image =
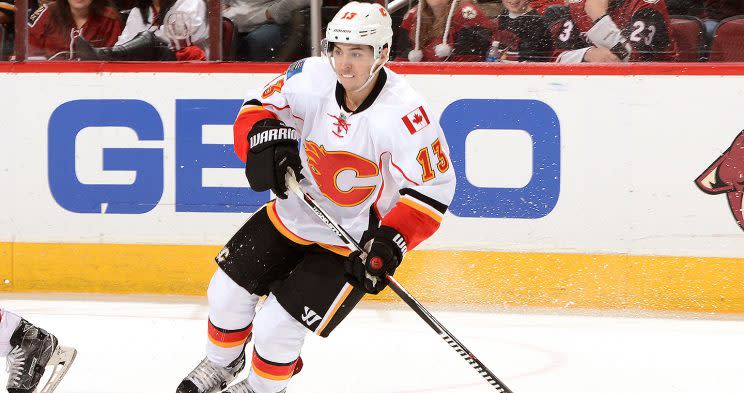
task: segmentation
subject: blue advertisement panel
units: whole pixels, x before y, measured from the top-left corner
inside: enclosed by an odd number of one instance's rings
[[[456,195],[450,207],[450,212],[459,217],[514,218],[534,219],[546,216],[555,206],[559,197],[561,176],[560,125],[556,112],[546,103],[536,100],[492,99],[460,99],[449,104],[442,113],[440,124],[450,145],[450,154],[458,179]],[[57,204],[68,211],[77,213],[138,214],[147,213],[160,203],[166,185],[164,181],[165,165],[163,148],[103,148],[103,170],[135,171],[135,181],[130,184],[85,184],[78,179],[75,170],[76,159],[75,138],[83,129],[91,127],[124,127],[132,129],[140,141],[165,141],[163,120],[157,109],[146,101],[130,99],[86,99],[66,102],[54,109],[48,124],[49,187]],[[256,193],[245,187],[216,187],[203,185],[203,170],[210,168],[242,168],[243,164],[235,155],[231,144],[203,144],[202,131],[205,125],[231,125],[243,101],[238,99],[176,99],[175,107],[175,212],[254,212],[269,198],[268,192]],[[530,136],[532,143],[532,172],[528,184],[519,188],[484,187],[474,185],[466,175],[466,142],[468,134],[475,130],[497,133],[507,130],[522,130]]]

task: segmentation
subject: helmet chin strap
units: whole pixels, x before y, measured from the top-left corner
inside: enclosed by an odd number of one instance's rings
[[[387,61],[387,57],[383,62],[379,57],[373,64],[370,69],[370,73],[369,77],[365,83],[360,87],[351,92],[356,93],[367,87],[372,80],[373,80],[375,76],[384,65]]]

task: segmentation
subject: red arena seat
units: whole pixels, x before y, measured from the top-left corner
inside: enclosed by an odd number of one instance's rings
[[[684,62],[696,62],[701,61],[702,54],[705,46],[705,30],[703,22],[698,18],[691,16],[680,16],[676,15],[671,17],[671,34],[677,44],[678,54],[677,61]]]
[[[237,35],[238,33],[233,22],[229,19],[223,16],[222,21],[222,60],[226,61],[230,61],[235,60],[235,54],[237,42]]]
[[[710,61],[727,62],[744,62],[744,15],[740,15],[724,19],[717,27],[715,31],[711,49]]]

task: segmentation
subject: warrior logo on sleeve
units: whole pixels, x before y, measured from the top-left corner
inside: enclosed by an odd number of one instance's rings
[[[742,203],[744,191],[744,131],[742,131],[734,140],[731,146],[694,181],[701,190],[709,194],[717,194],[726,193],[730,209],[738,225],[744,230],[744,213],[742,210]]]
[[[377,185],[362,185],[348,184],[340,185],[340,175],[344,172],[349,171],[353,172],[353,181],[360,179],[377,177],[380,169],[371,161],[350,152],[342,151],[326,151],[323,145],[319,145],[306,139],[304,148],[307,155],[308,168],[323,195],[338,205],[348,207],[359,205],[372,195]]]

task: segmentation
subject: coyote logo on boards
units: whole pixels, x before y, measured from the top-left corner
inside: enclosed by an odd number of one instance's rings
[[[744,215],[742,211],[742,203],[744,191],[744,130],[738,134],[731,146],[696,179],[695,182],[701,190],[709,194],[717,194],[726,193],[731,212],[738,225],[744,230]]]

